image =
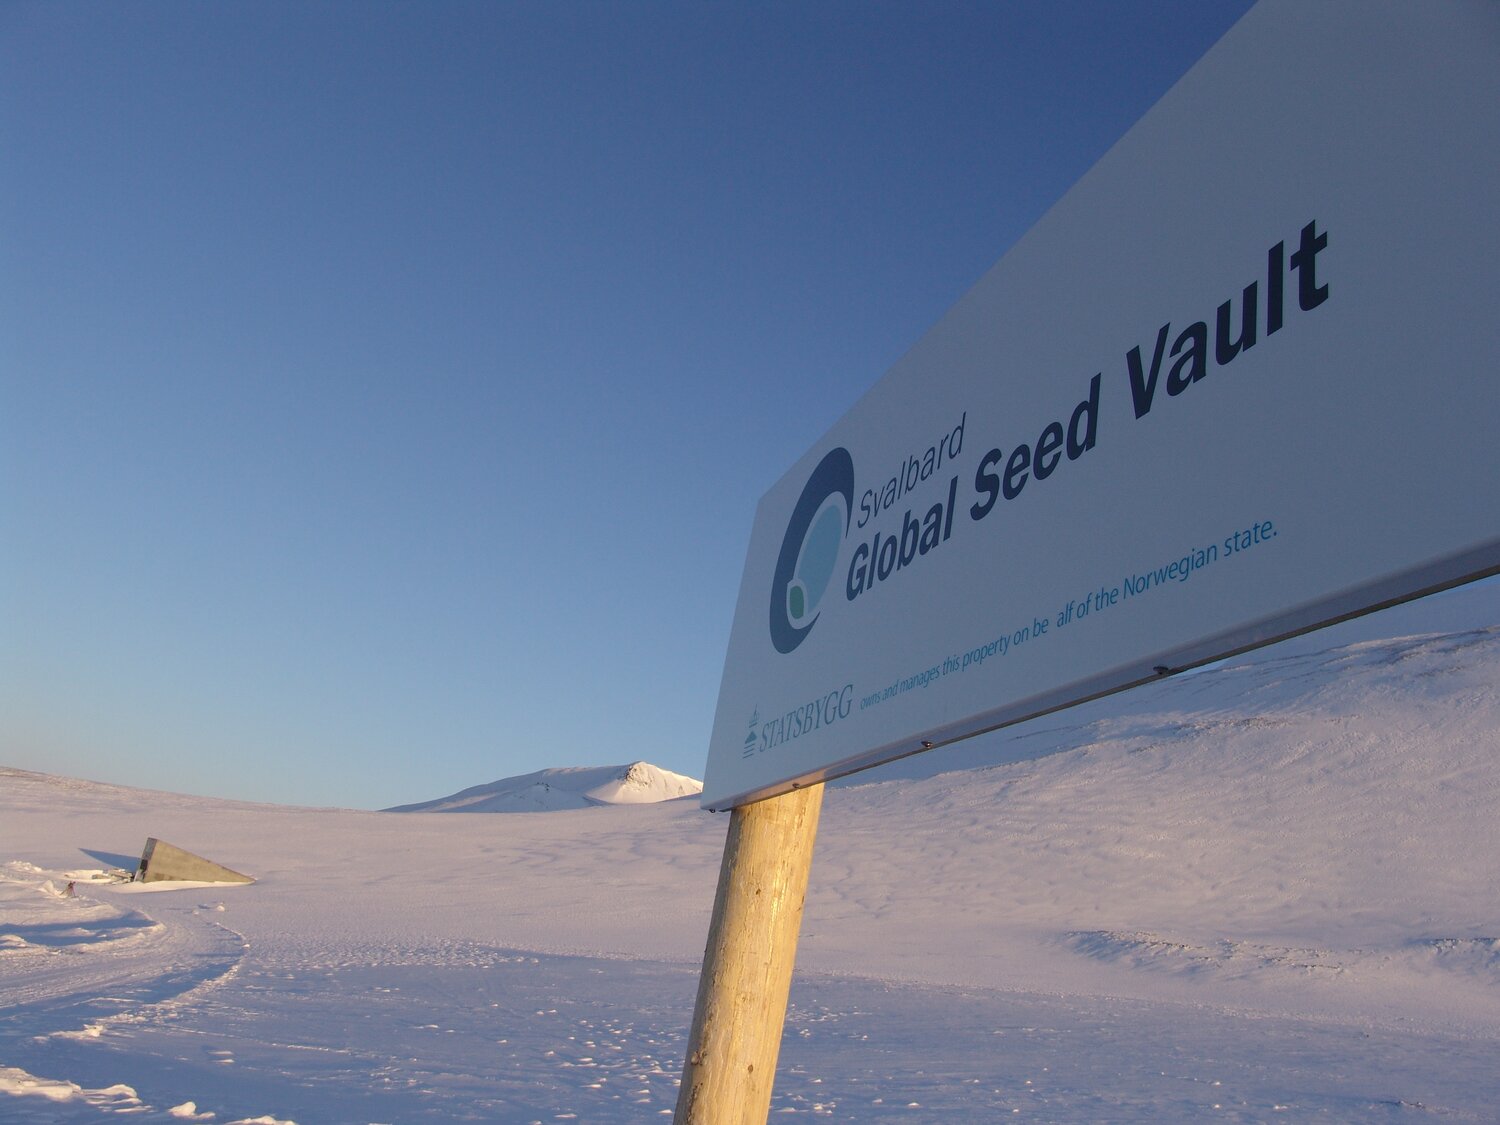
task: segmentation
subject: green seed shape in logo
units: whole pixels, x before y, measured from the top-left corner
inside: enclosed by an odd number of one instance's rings
[[[788,593],[788,617],[794,624],[801,621],[805,613],[804,592],[800,583],[789,584]]]

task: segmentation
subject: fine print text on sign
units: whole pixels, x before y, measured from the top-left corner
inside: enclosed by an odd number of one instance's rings
[[[1492,327],[1500,296],[1500,225],[1491,202],[1500,174],[1500,9],[1488,4],[1328,3],[1263,0],[764,497],[757,512],[713,729],[703,805],[722,809],[977,733],[1500,568],[1500,346]]]

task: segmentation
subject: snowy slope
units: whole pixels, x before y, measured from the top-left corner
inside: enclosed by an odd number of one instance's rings
[[[1495,1120],[1500,1074],[1500,591],[1492,582],[1399,609],[867,774],[827,793],[774,1108],[849,1121],[978,1121],[1019,1114],[1046,1121]],[[99,1121],[133,1109],[138,1120],[408,1121],[635,1121],[670,1110],[726,821],[685,800],[498,818],[253,806],[0,770],[0,1077],[0,1121]],[[59,898],[64,881],[131,860],[154,834],[258,877],[255,886],[172,892],[81,883],[82,898]]]
[[[641,761],[621,766],[552,768],[476,786],[442,798],[384,810],[391,812],[534,812],[593,807],[597,805],[653,803],[701,793],[702,782]]]

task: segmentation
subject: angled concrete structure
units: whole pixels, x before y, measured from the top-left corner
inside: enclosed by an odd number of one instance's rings
[[[208,860],[156,838],[148,838],[135,877],[136,882],[181,881],[246,884],[254,882],[253,878]]]

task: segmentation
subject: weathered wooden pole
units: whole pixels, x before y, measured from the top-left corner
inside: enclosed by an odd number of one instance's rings
[[[732,810],[673,1125],[763,1125],[767,1120],[824,786],[821,782]]]

